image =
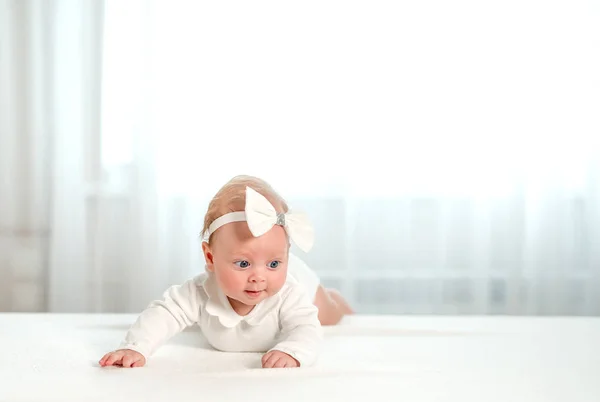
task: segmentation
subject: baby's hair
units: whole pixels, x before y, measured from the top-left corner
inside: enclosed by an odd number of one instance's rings
[[[209,227],[216,219],[225,214],[231,212],[243,211],[245,206],[246,196],[246,187],[249,187],[261,194],[271,203],[278,213],[284,213],[288,212],[288,206],[284,199],[265,181],[257,177],[245,175],[240,175],[234,177],[221,187],[212,199],[209,204],[204,220],[203,234],[207,232]],[[210,243],[210,238],[206,240]]]

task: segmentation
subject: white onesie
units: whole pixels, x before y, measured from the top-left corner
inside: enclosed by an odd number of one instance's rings
[[[322,339],[322,330],[318,317],[318,311],[313,302],[314,294],[309,296],[305,285],[296,280],[296,275],[289,275],[282,289],[276,294],[262,301],[246,316],[240,316],[234,311],[226,297],[217,285],[214,274],[206,272],[199,275],[180,285],[172,286],[165,292],[162,300],[153,301],[141,314],[129,330],[119,348],[136,350],[147,358],[164,342],[187,327],[198,324],[209,343],[216,349],[231,352],[266,352],[272,350],[279,350],[290,355],[300,362],[300,366],[310,366],[315,362]],[[296,270],[297,261],[293,261],[290,253],[289,273]]]
[[[288,260],[288,275],[290,275],[303,286],[309,298],[314,301],[315,296],[317,289],[320,284],[320,279],[312,269],[301,259],[290,252]]]

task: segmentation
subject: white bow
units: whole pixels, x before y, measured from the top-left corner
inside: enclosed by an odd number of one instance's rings
[[[278,214],[272,204],[261,194],[249,187],[246,187],[246,196],[245,211],[241,212],[232,212],[224,215],[218,218],[210,225],[207,236],[209,236],[222,226],[228,223],[242,221],[247,221],[248,226],[253,236],[258,237],[266,233],[275,225],[283,226],[292,241],[304,252],[308,252],[312,247],[314,243],[314,230],[308,218],[304,213],[295,211],[289,211],[285,213]]]

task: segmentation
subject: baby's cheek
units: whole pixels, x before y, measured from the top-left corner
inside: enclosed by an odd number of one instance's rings
[[[242,272],[228,272],[221,275],[220,281],[223,288],[227,291],[227,290],[234,291],[238,291],[245,286],[246,280]]]
[[[274,271],[270,279],[270,283],[273,290],[277,291],[282,288],[284,284],[286,279],[287,274],[287,270],[280,270],[278,271]]]

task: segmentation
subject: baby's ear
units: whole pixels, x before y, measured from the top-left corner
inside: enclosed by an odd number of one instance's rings
[[[213,272],[214,270],[214,264],[212,251],[210,245],[206,242],[202,242],[202,248],[206,263],[206,267],[208,271]]]

